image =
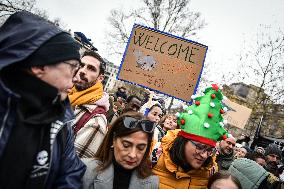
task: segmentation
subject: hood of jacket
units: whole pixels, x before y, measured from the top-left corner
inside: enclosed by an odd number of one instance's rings
[[[109,97],[108,93],[104,92],[102,98],[95,102],[95,105],[104,107],[106,110],[107,112],[109,109],[110,105],[109,101]]]
[[[43,18],[41,18],[31,13],[25,11],[21,11],[14,14],[9,17],[4,24],[0,28],[0,70],[5,67],[14,63],[19,62],[24,60],[37,50],[38,48],[52,37],[60,33],[63,33],[64,31],[52,24],[48,24],[46,21],[42,22]]]
[[[106,111],[106,113],[109,109],[110,105],[109,101],[109,97],[108,93],[104,92],[103,91],[103,95],[102,98],[101,98],[94,103],[92,104],[84,104],[81,106],[87,109],[87,110],[91,112],[92,111],[98,106],[104,107]]]

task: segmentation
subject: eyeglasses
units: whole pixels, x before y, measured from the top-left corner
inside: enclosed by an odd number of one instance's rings
[[[64,63],[70,65],[70,66],[72,70],[72,72],[74,75],[75,76],[80,68],[82,67],[81,64],[82,63],[73,64],[66,61],[61,61]]]
[[[216,151],[216,149],[211,147],[209,147],[206,145],[195,142],[191,140],[190,141],[196,148],[196,153],[201,154],[205,153],[206,151],[207,155],[208,156],[212,156]]]
[[[139,126],[143,129],[143,131],[147,132],[148,133],[153,133],[154,130],[156,125],[154,122],[147,120],[139,120],[135,118],[131,117],[127,117],[129,116],[125,117],[124,116],[123,121],[124,125],[126,128],[133,129]]]

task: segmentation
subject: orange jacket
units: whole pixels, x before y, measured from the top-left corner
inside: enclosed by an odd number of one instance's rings
[[[159,189],[171,189],[175,188],[182,189],[206,189],[207,187],[208,179],[213,173],[217,171],[217,165],[214,159],[207,167],[202,167],[197,170],[192,170],[188,172],[184,172],[181,167],[177,167],[172,161],[169,154],[169,150],[172,145],[174,140],[177,136],[177,135],[180,130],[176,130],[172,131],[168,131],[166,136],[162,140],[162,144],[163,152],[160,157],[156,165],[154,166],[153,171],[154,174],[159,176],[160,180],[160,184]]]

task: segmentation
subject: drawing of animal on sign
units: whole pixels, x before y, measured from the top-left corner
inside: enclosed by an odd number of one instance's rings
[[[157,63],[154,58],[153,56],[149,55],[144,55],[141,50],[136,50],[135,49],[134,54],[136,58],[137,67],[143,69],[141,70],[150,71],[155,68],[155,67]]]

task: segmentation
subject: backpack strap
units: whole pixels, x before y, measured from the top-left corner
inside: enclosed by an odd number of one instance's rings
[[[74,133],[75,134],[88,122],[91,118],[98,114],[104,114],[105,116],[106,112],[105,108],[101,106],[97,106],[92,112],[86,111],[85,112],[73,127]]]

